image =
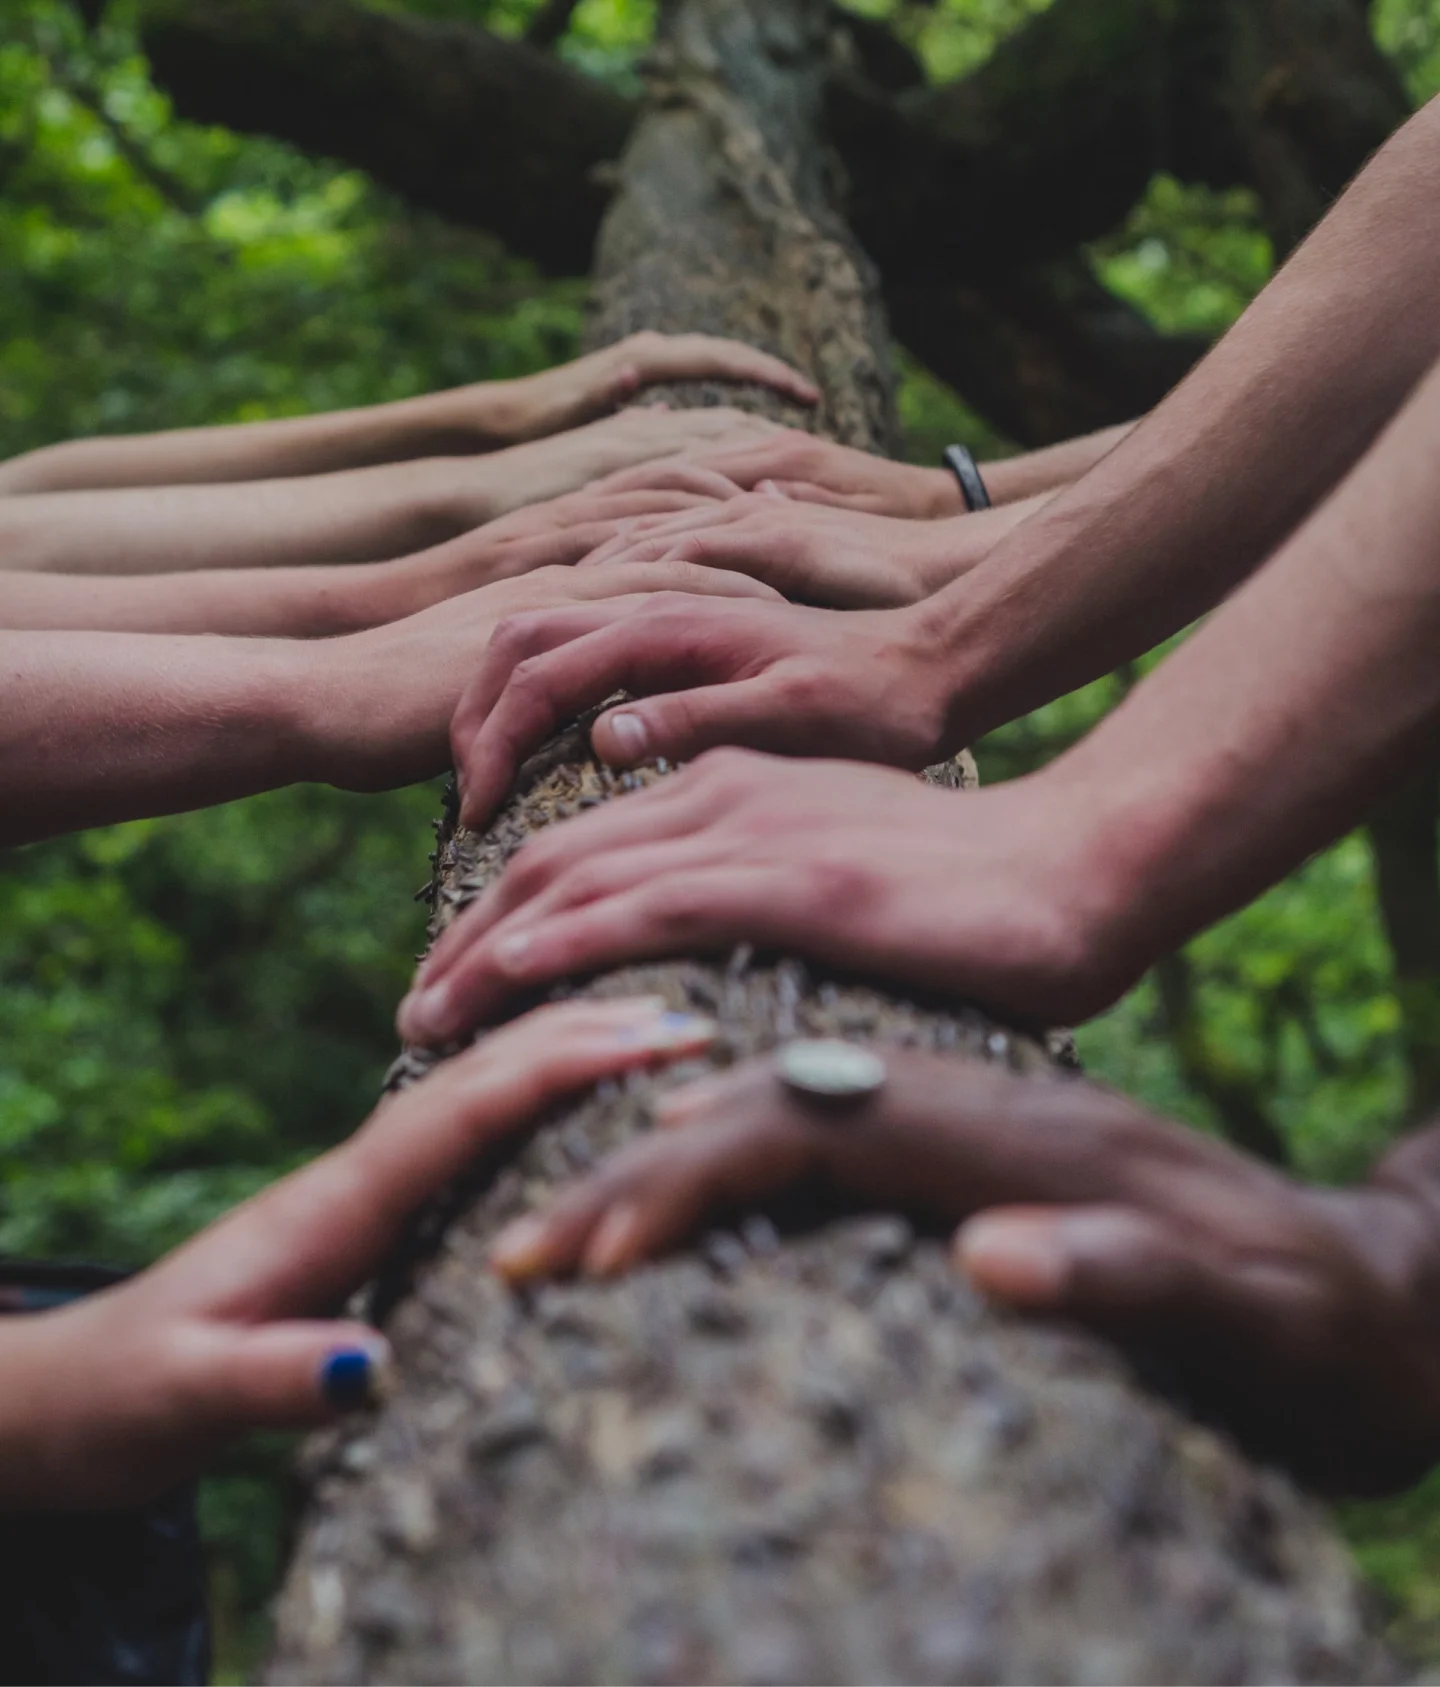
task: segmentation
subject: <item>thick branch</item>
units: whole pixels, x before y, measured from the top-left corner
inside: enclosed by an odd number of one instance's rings
[[[1208,348],[1203,337],[1160,335],[1141,315],[1103,288],[1083,260],[1078,258],[989,287],[890,286],[885,293],[895,332],[915,356],[1019,444],[1034,447],[1077,436],[1145,413],[1163,398]]]
[[[538,48],[464,26],[372,11],[342,0],[154,0],[144,12],[143,39],[158,81],[170,92],[182,117],[273,135],[360,166],[420,206],[497,234],[552,274],[584,272],[607,195],[595,167],[618,157],[633,121],[633,106],[601,83],[578,74]]]

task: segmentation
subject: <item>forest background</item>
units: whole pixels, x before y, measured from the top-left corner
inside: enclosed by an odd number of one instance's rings
[[[143,1263],[352,1127],[370,1107],[395,1046],[390,1018],[424,934],[418,887],[438,791],[432,785],[373,799],[302,787],[192,816],[122,826],[0,855],[0,1252]],[[321,164],[277,143],[179,123],[150,81],[123,3],[89,36],[66,0],[7,0],[0,21],[0,458],[68,436],[241,420],[381,401],[463,381],[520,374],[573,356],[584,320],[585,283],[546,281],[492,240],[415,212],[353,170]],[[1264,899],[1194,943],[1078,1039],[1090,1072],[1199,1127],[1270,1144],[1304,1175],[1335,1181],[1357,1173],[1436,1091],[1440,1064],[1440,991],[1425,977],[1399,985],[1364,832],[1317,857]],[[1105,281],[1166,331],[1220,333],[1271,274],[1272,252],[1251,195],[1193,189],[1159,176],[1124,227],[1090,253]],[[258,1651],[291,1511],[287,1443],[276,1437],[235,1454],[205,1485],[202,1504],[219,1616],[222,1676],[243,1674]],[[1363,1566],[1392,1602],[1402,1637],[1440,1660],[1440,1477],[1398,1501],[1347,1509],[1343,1519]],[[854,9],[895,23],[938,81],[962,75],[1046,0],[854,0]],[[983,777],[1001,779],[1048,760],[1111,707],[1136,675],[1119,674],[1002,731],[978,747]],[[559,50],[587,71],[631,86],[654,20],[650,0],[581,0]],[[911,456],[928,462],[957,437],[996,453],[1014,448],[921,368],[904,366],[901,402]],[[1374,29],[1419,101],[1440,90],[1440,0],[1375,0]],[[385,7],[461,16],[519,34],[542,0],[419,0]]]

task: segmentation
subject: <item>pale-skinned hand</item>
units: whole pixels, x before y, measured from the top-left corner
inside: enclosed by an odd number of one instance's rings
[[[686,460],[718,472],[748,491],[771,481],[783,495],[805,501],[900,518],[927,519],[965,514],[965,508],[954,477],[948,470],[917,467],[837,444],[796,429],[785,429],[756,442],[722,442],[691,445]],[[649,468],[643,467],[630,471],[622,486],[636,489],[649,483]]]
[[[532,1123],[547,1105],[606,1076],[704,1048],[715,1028],[647,1000],[551,1006],[509,1025],[382,1106],[353,1138],[239,1208],[148,1271],[114,1288],[56,1311],[0,1321],[0,1507],[13,1512],[136,1505],[198,1470],[227,1442],[251,1428],[313,1426],[373,1398],[388,1361],[387,1344],[374,1328],[333,1316],[393,1247],[412,1213],[488,1145]]]
[[[854,764],[793,762],[730,750],[711,753],[661,784],[555,826],[523,845],[495,884],[448,929],[422,967],[398,1017],[409,1040],[438,1044],[491,1017],[509,996],[563,978],[677,954],[723,954],[742,942],[973,1001],[1035,1024],[1075,1023],[1113,1002],[1153,958],[1124,926],[1125,887],[1087,836],[1087,808],[1074,791],[1036,777],[972,794],[938,789],[899,773]]]
[[[919,770],[947,754],[955,683],[945,644],[924,603],[906,609],[844,612],[783,603],[718,603],[662,593],[642,604],[600,603],[515,617],[499,626],[458,707],[450,735],[466,824],[481,825],[502,799],[522,761],[559,728],[621,688],[637,699],[600,716],[591,732],[595,751],[609,765],[625,767],[661,757],[680,762],[716,745],[740,745],[797,756],[830,755]],[[583,578],[606,577],[612,566],[576,571]]]
[[[449,541],[392,563],[368,565],[387,587],[401,586],[395,601],[404,603],[403,613],[413,613],[432,604],[503,579],[510,579],[544,568],[574,565],[615,537],[636,518],[692,512],[718,503],[715,485],[697,471],[675,475],[673,486],[638,492],[609,493],[603,480],[588,488],[518,510]],[[703,484],[707,491],[688,489]]]
[[[781,1084],[769,1058],[670,1093],[659,1105],[659,1131],[621,1149],[595,1172],[501,1234],[492,1256],[512,1282],[576,1270],[608,1276],[683,1242],[708,1222],[737,1216],[798,1189],[956,1226],[956,1262],[982,1292],[1007,1307],[1080,1322],[1162,1360],[1195,1401],[1329,1491],[1371,1492],[1406,1486],[1440,1459],[1440,1223],[1433,1199],[1440,1130],[1429,1131],[1388,1156],[1368,1183],[1347,1192],[1306,1187],[1204,1135],[1150,1115],[1116,1094],[1076,1081],[1026,1079],[959,1060],[890,1049],[884,1089],[841,1115],[808,1104]]]
[[[820,396],[813,382],[785,362],[743,343],[697,334],[671,335],[646,330],[559,367],[505,383],[487,383],[474,390],[488,417],[499,412],[502,432],[517,441],[560,433],[628,403],[647,387],[668,382],[713,380],[762,385],[801,405],[813,405]]]
[[[917,603],[979,564],[1013,523],[1005,512],[988,512],[941,521],[916,521],[797,500],[763,484],[761,490],[722,501],[709,500],[675,512],[658,512],[619,520],[616,534],[583,560],[586,567],[618,562],[681,560],[736,570],[771,585],[793,600],[832,608],[890,608]]]
[[[724,406],[675,411],[664,405],[634,407],[567,431],[511,447],[498,457],[454,460],[445,467],[459,487],[455,512],[465,517],[467,476],[475,484],[470,526],[526,506],[557,498],[643,462],[677,458],[695,446],[709,444],[748,445],[779,431],[774,422]],[[610,489],[636,491],[644,488],[624,486]]]
[[[586,606],[602,601],[634,605],[644,593],[683,594],[694,604],[702,594],[777,603],[773,590],[734,572],[673,564],[645,564],[597,570],[551,565],[490,584],[404,618],[343,637],[316,641],[307,648],[301,738],[304,760],[292,776],[359,790],[379,790],[437,775],[449,767],[448,734],[455,711],[497,627],[521,611],[557,605]]]

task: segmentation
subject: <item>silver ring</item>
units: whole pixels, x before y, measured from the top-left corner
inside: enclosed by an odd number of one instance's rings
[[[887,1074],[884,1061],[876,1051],[836,1039],[794,1040],[782,1046],[778,1054],[778,1073],[787,1087],[811,1100],[834,1104],[859,1101],[876,1093],[884,1086]]]

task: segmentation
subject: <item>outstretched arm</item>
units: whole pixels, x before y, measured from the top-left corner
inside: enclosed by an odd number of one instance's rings
[[[673,456],[692,440],[752,440],[774,430],[772,423],[719,407],[686,412],[638,408],[559,436],[473,459],[446,458],[235,485],[172,486],[38,494],[0,500],[0,571],[127,575],[222,569],[368,562],[401,556],[455,537],[522,507],[552,500],[640,461]]]
[[[386,562],[300,567],[214,569],[167,574],[110,576],[0,571],[0,629],[42,631],[79,630],[307,638],[346,634],[398,620],[468,591],[549,568],[575,564],[640,515],[662,510],[674,513],[718,502],[713,496],[679,489],[609,495],[601,482],[597,488],[531,506],[417,554]]]
[[[355,790],[377,790],[438,775],[448,766],[447,729],[455,704],[498,620],[517,608],[657,590],[774,596],[765,587],[735,574],[671,564],[584,571],[558,565],[503,580],[402,620],[344,637],[313,640],[179,636],[116,632],[0,632],[0,845],[18,844],[69,830],[222,802],[297,781],[320,781]]]
[[[675,379],[718,379],[767,385],[804,405],[815,401],[814,385],[781,361],[741,344],[694,335],[670,337],[645,332],[570,364],[523,379],[476,384],[392,403],[298,418],[132,436],[76,440],[36,450],[0,465],[0,494],[266,480],[438,456],[469,455],[544,437],[589,421],[626,402],[647,385]]]
[[[552,1006],[514,1023],[381,1107],[352,1139],[234,1211],[143,1275],[62,1310],[0,1323],[0,1512],[87,1509],[136,1504],[196,1471],[224,1444],[249,1428],[311,1426],[374,1399],[382,1388],[389,1348],[376,1330],[334,1314],[392,1249],[406,1220],[427,1197],[465,1169],[483,1149],[530,1123],[548,1104],[603,1077],[697,1051],[711,1039],[713,1027],[642,1000]]]
[[[621,1150],[596,1172],[497,1239],[495,1265],[515,1282],[577,1268],[610,1275],[685,1239],[711,1218],[741,1214],[803,1184],[868,1207],[898,1208],[958,1230],[956,1257],[978,1288],[1009,1306],[1079,1321],[1166,1359],[1193,1397],[1327,1490],[1371,1492],[1408,1485],[1440,1458],[1440,1329],[1432,1313],[1440,1274],[1440,1126],[1420,1134],[1386,1157],[1366,1184],[1346,1192],[1306,1188],[1208,1137],[1149,1115],[1120,1096],[1076,1081],[1027,1079],[947,1058],[890,1050],[883,1090],[841,1117],[816,1109],[782,1085],[768,1059],[672,1093],[659,1106],[660,1131]]]

